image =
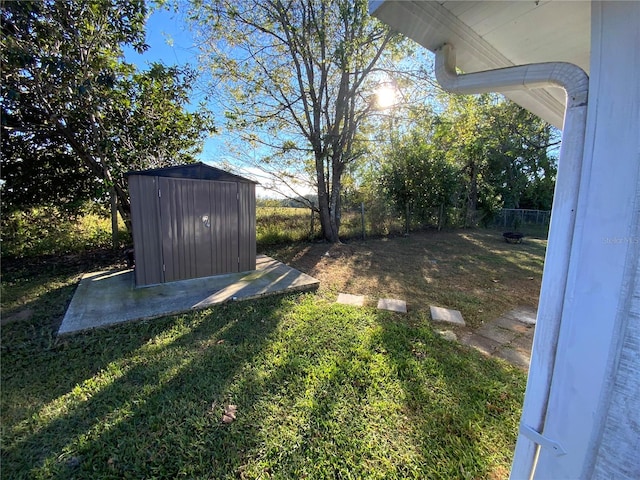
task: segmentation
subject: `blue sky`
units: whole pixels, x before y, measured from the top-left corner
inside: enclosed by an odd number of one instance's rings
[[[143,54],[139,54],[130,48],[124,48],[125,60],[135,64],[141,69],[145,69],[153,62],[159,62],[168,66],[175,65],[183,66],[187,64],[197,68],[198,49],[190,32],[188,23],[183,13],[159,9],[150,14],[146,26],[146,43],[150,46]],[[206,140],[198,160],[218,166],[223,162],[235,163],[232,158],[226,157],[225,136],[223,132]],[[257,169],[241,165],[236,165],[237,173],[253,178],[261,182],[264,174]],[[259,197],[280,197],[282,196],[258,186],[256,192]],[[202,97],[197,88],[193,90],[192,101],[193,105],[197,106]],[[306,194],[315,192],[306,188],[300,188],[301,192]]]
[[[187,63],[195,63],[197,50],[185,19],[181,13],[161,9],[153,11],[148,20],[146,26],[146,42],[150,48],[143,54],[138,54],[130,49],[125,49],[125,55],[128,61],[135,63],[140,67],[144,67],[152,62],[161,62],[167,65],[183,65]]]
[[[143,54],[139,54],[130,48],[125,48],[125,57],[127,61],[135,64],[141,69],[145,69],[153,62],[158,62],[169,66],[176,65],[183,66],[188,64],[196,68],[198,51],[196,47],[187,22],[182,13],[160,9],[151,13],[146,25],[146,43],[150,46]],[[206,140],[203,150],[200,156],[200,160],[214,162],[220,159],[220,152],[224,151],[223,138],[217,135]],[[193,101],[195,107],[198,103],[198,92],[194,90]]]

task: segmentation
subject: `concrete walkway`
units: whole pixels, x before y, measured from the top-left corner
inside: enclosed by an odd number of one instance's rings
[[[485,324],[477,330],[464,332],[460,336],[460,342],[476,349],[487,355],[499,357],[515,365],[525,369],[529,367],[534,330],[535,331],[536,309],[528,307],[521,307],[511,311],[497,319]]]
[[[179,281],[149,287],[135,288],[133,270],[88,273],[83,276],[78,286],[57,334],[64,334],[140,319],[146,319],[169,315],[202,308],[232,300],[243,300],[292,291],[309,290],[318,288],[319,281],[314,278],[264,255],[258,255],[256,271],[245,272]]]

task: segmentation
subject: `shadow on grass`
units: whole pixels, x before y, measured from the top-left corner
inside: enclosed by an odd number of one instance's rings
[[[435,232],[416,232],[407,237],[361,241],[338,245],[301,245],[272,252],[274,256],[319,279],[324,291],[367,295],[373,302],[379,298],[399,298],[407,300],[410,310],[428,310],[429,305],[433,305],[460,310],[470,327],[478,327],[484,322],[492,320],[518,305],[536,306],[539,292],[545,245],[541,240],[519,245],[506,244],[499,233],[477,230]]]
[[[131,341],[124,349],[122,334],[135,325],[91,332],[97,340],[83,346],[81,355],[101,357],[101,370],[48,403],[41,402],[36,413],[5,428],[2,456],[3,472],[13,478],[51,477],[56,478],[139,478],[157,475],[171,479],[194,468],[205,468],[213,462],[239,463],[242,450],[234,451],[229,429],[220,424],[222,404],[232,400],[225,397],[226,387],[238,372],[263,346],[270,333],[277,325],[281,309],[287,309],[287,301],[281,296],[252,303],[236,304],[162,320],[151,338],[144,334],[132,335]],[[48,371],[53,380],[69,373],[79,378],[87,374],[74,371],[72,365],[84,363],[68,353],[78,351],[71,338],[68,349],[57,353],[59,364],[68,363],[69,369]],[[23,376],[41,375],[45,373],[21,364],[20,369]]]
[[[2,401],[4,417],[31,415],[34,407],[66,393],[76,385],[93,376],[111,362],[126,356],[156,334],[162,323],[152,324],[143,321],[135,326],[94,333],[58,338],[56,333],[79,280],[79,266],[57,265],[36,273],[31,273],[32,267],[7,274],[3,272],[3,293],[9,293],[3,299],[3,310],[2,343],[1,347],[3,368],[1,374],[2,388],[0,394]],[[29,397],[36,399],[30,402]]]
[[[52,350],[36,349],[11,358],[16,364],[11,382],[21,377],[20,387],[3,381],[3,400],[28,403],[27,415],[14,415],[7,423],[3,406],[2,475],[8,478],[246,478],[483,478],[500,477],[509,464],[524,388],[524,373],[438,338],[419,311],[403,316],[327,303],[320,295],[295,295],[222,305],[215,308],[153,321],[128,324],[72,337]],[[224,405],[238,405],[237,420],[228,425],[221,422]],[[47,377],[42,386],[28,386]],[[9,365],[3,356],[3,375]],[[47,385],[57,393],[46,392]]]
[[[523,374],[512,367],[493,359],[488,359],[454,342],[447,341],[436,335],[430,327],[422,326],[411,328],[396,316],[380,314],[378,320],[383,330],[380,339],[397,371],[405,394],[404,410],[425,459],[424,474],[431,479],[470,478],[506,478],[511,460],[509,453],[514,449],[525,380]]]

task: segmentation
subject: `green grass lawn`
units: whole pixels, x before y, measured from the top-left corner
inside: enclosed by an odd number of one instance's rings
[[[206,310],[149,321],[138,322],[62,338],[54,335],[81,269],[52,263],[24,268],[3,266],[3,307],[1,393],[2,435],[2,478],[133,478],[283,479],[306,478],[405,478],[438,479],[506,478],[515,441],[526,375],[516,368],[440,338],[431,328],[424,309],[400,315],[334,304],[330,292],[273,297],[249,302],[232,303]],[[221,419],[227,405],[237,406],[236,420],[226,425]]]

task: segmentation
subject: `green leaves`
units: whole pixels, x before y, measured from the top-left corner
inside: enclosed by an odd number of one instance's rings
[[[473,180],[470,175],[474,172],[477,184],[479,205],[487,214],[503,205],[507,208],[521,208],[550,209],[552,191],[548,188],[555,180],[555,159],[549,156],[549,147],[554,146],[552,127],[512,102],[501,100],[494,96],[485,95],[476,97],[452,97],[436,136],[446,148],[448,158],[459,163],[463,167],[469,186]]]
[[[312,181],[317,184],[322,230],[328,240],[337,242],[339,229],[341,180],[348,164],[356,162],[362,153],[358,135],[371,107],[368,97],[375,81],[372,71],[387,55],[387,47],[394,37],[385,26],[368,16],[366,0],[299,0],[262,2],[257,0],[236,1],[228,0],[193,1],[190,17],[194,19],[203,40],[205,68],[211,70],[212,92],[229,113],[225,114],[228,126],[240,134],[237,157],[246,158],[246,143],[248,139],[258,139],[261,146],[259,164],[263,167],[267,158],[271,171],[302,171],[301,163],[313,165]],[[310,152],[313,156],[293,156],[292,152]],[[283,142],[292,146],[282,149]]]
[[[455,96],[443,98],[447,103],[443,112],[438,115],[423,115],[411,132],[393,142],[378,178],[388,197],[400,212],[425,220],[440,205],[439,226],[443,217],[443,209],[454,210],[454,222],[470,226],[491,221],[495,212],[504,206],[510,208],[550,209],[555,177],[555,159],[550,156],[550,148],[556,145],[551,127],[516,104],[491,95],[476,96]]]
[[[214,130],[208,114],[205,110],[189,111],[187,106],[195,74],[192,70],[153,65],[148,72],[140,72],[122,60],[122,47],[129,44],[139,52],[146,50],[144,26],[147,11],[144,0],[82,0],[73,2],[47,1],[6,2],[2,4],[2,93],[3,179],[7,180],[3,193],[3,206],[15,209],[42,204],[66,205],[71,201],[102,200],[108,187],[115,187],[122,218],[128,219],[128,198],[124,173],[129,170],[191,161],[200,148],[202,137]],[[40,181],[30,181],[25,175],[31,175]]]
[[[393,149],[387,161],[383,165],[381,176],[382,185],[386,194],[400,212],[405,212],[409,209],[413,211],[414,215],[424,220],[432,215],[434,210],[448,207],[454,204],[454,195],[457,184],[456,179],[458,172],[454,165],[446,160],[443,152],[434,145],[426,142],[423,136],[416,131],[402,139],[399,146]]]

